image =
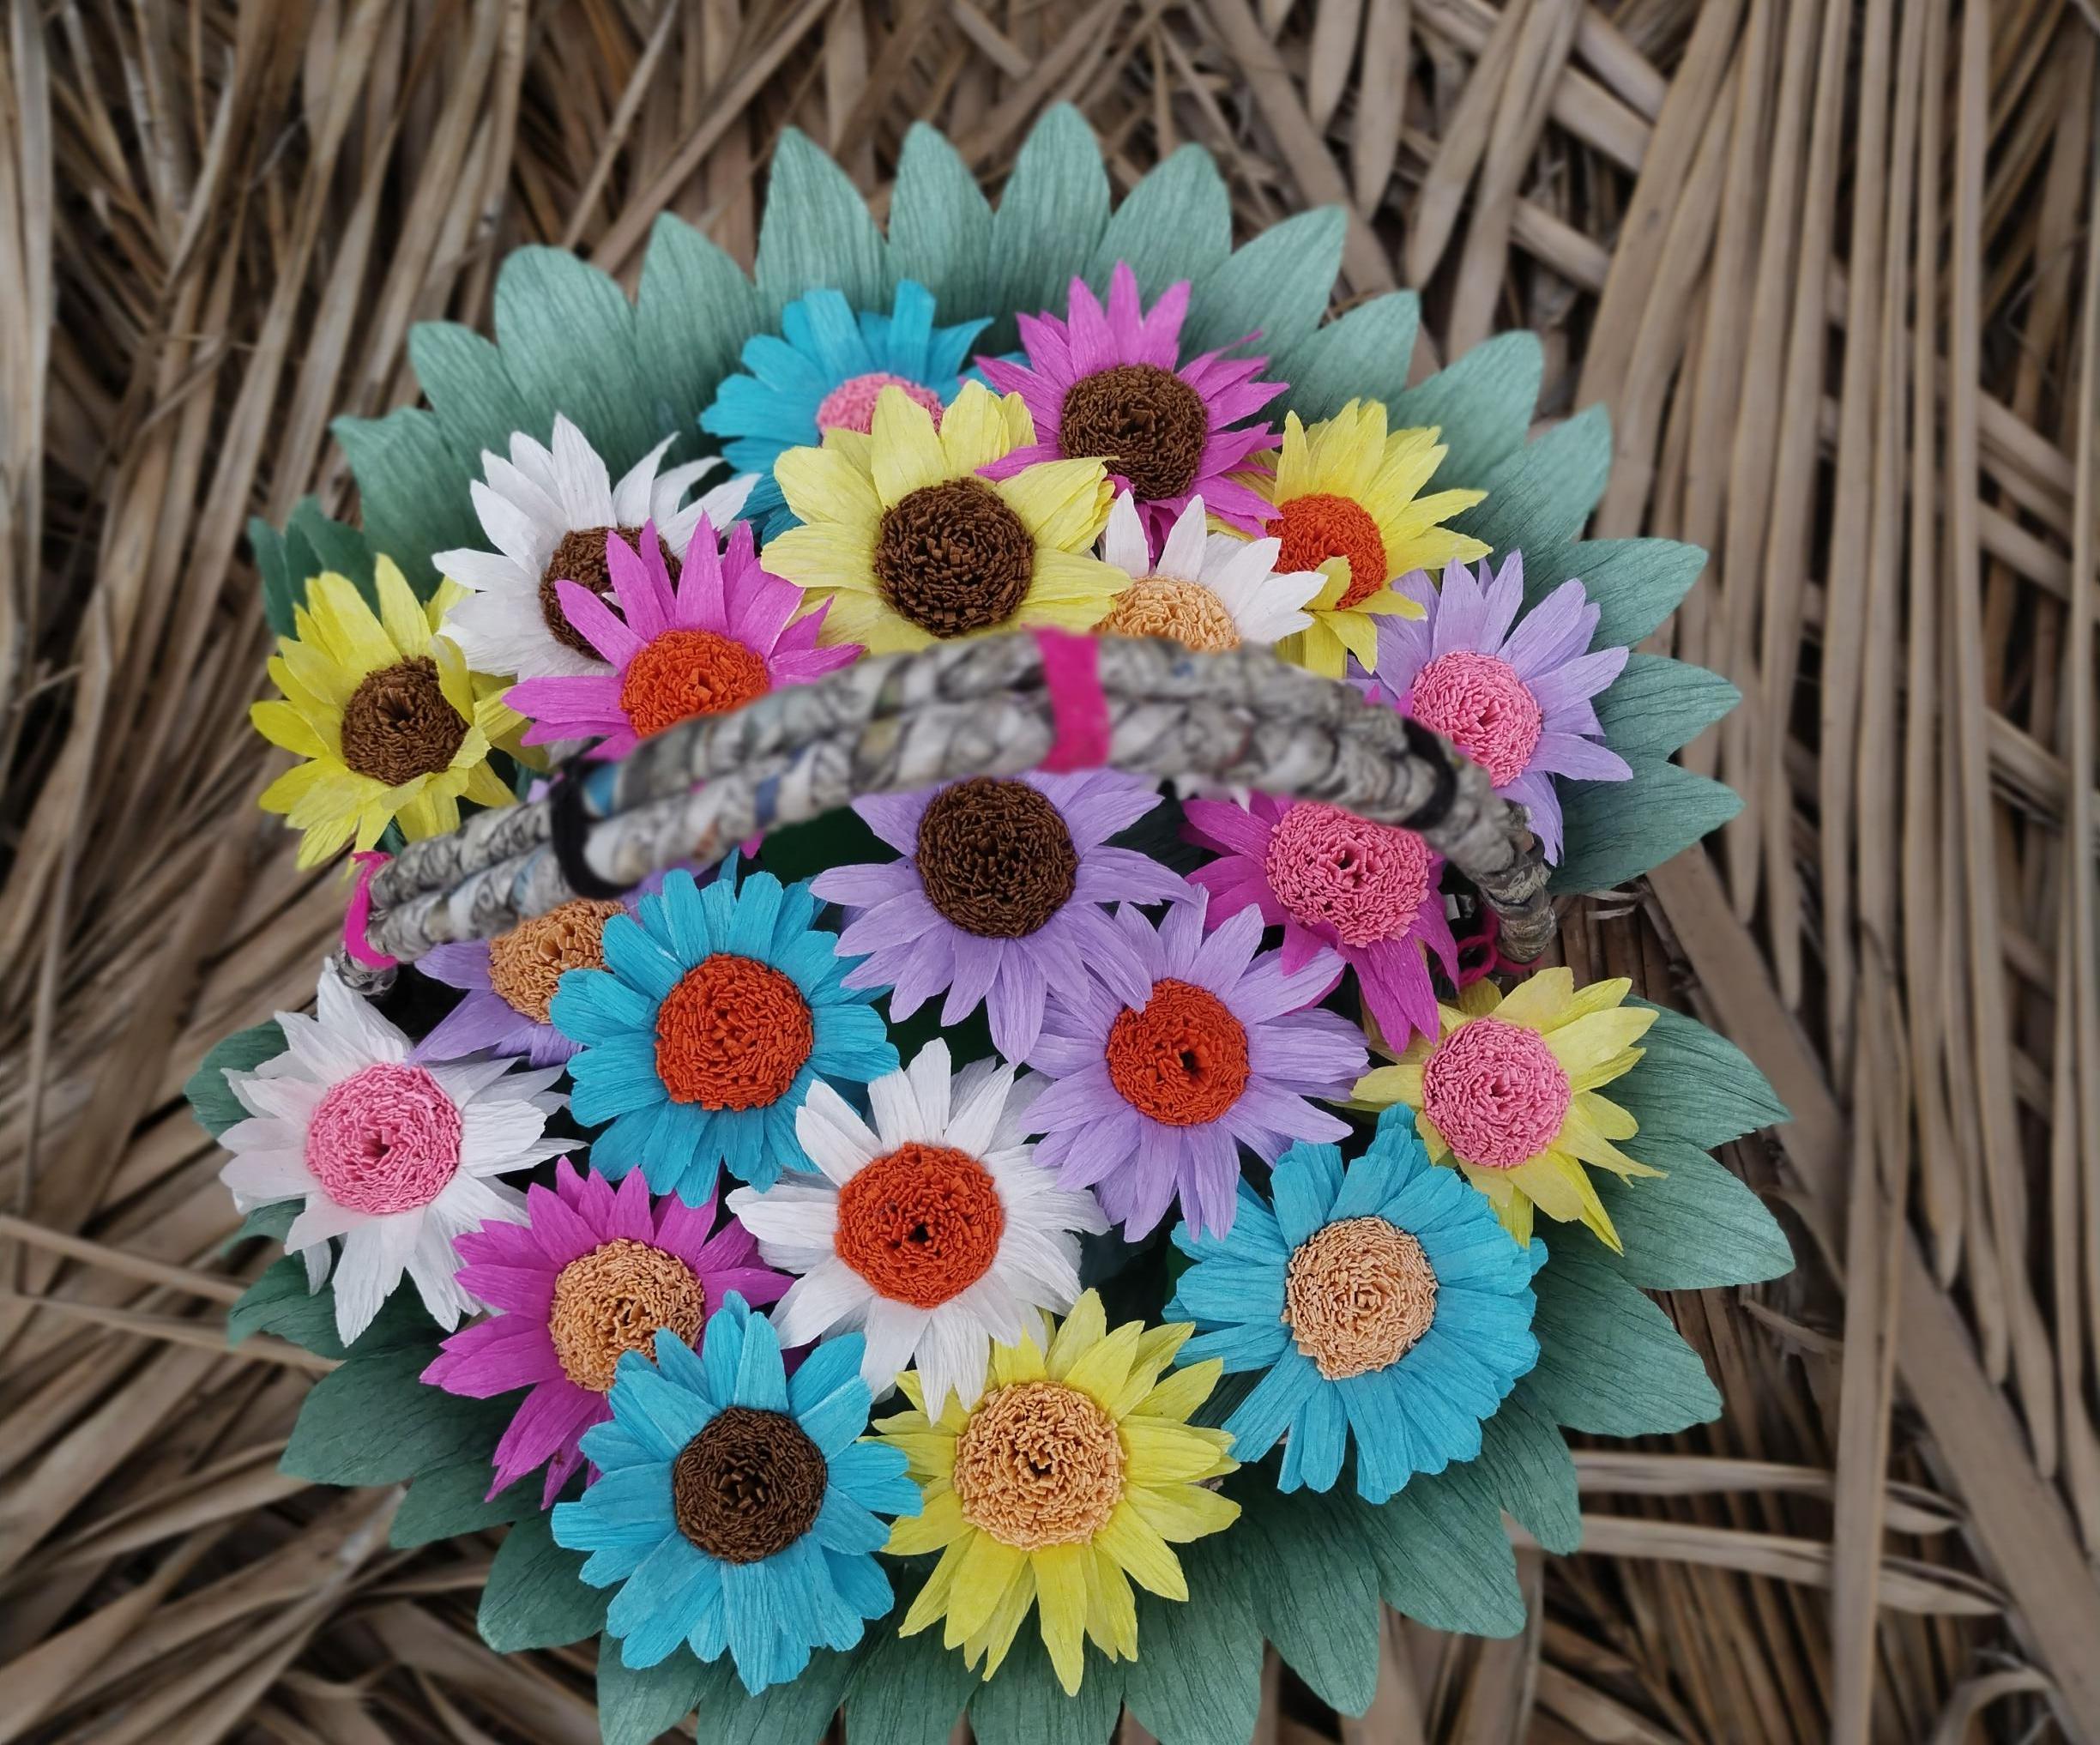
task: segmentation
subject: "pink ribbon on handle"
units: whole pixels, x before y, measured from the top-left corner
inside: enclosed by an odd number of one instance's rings
[[[1038,767],[1052,774],[1105,766],[1110,752],[1111,720],[1098,669],[1099,642],[1092,637],[1047,627],[1035,630],[1053,711],[1053,744]]]
[[[381,850],[355,852],[351,858],[358,868],[355,885],[344,919],[342,938],[345,952],[353,961],[367,969],[382,969],[395,967],[399,960],[377,950],[368,940],[372,898],[370,885],[378,872],[392,857]]]

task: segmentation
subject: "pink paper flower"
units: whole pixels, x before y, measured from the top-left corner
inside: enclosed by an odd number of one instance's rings
[[[624,1352],[652,1353],[656,1332],[667,1327],[691,1346],[731,1290],[755,1307],[773,1302],[788,1288],[789,1278],[758,1263],[755,1238],[734,1220],[710,1236],[716,1201],[691,1207],[673,1194],[652,1199],[644,1174],[634,1170],[615,1187],[594,1170],[584,1174],[565,1161],[558,1167],[553,1190],[535,1184],[528,1191],[524,1224],[488,1223],[456,1238],[462,1286],[499,1312],[450,1336],[420,1379],[459,1396],[480,1398],[530,1388],[495,1448],[491,1497],[545,1463],[544,1506],[550,1506],[583,1458],[578,1443],[584,1431],[612,1416],[606,1397]]]
[[[1414,1034],[1435,1035],[1439,1007],[1425,955],[1433,950],[1454,981],[1457,973],[1457,949],[1439,891],[1443,861],[1415,831],[1367,821],[1331,805],[1253,794],[1245,806],[1194,799],[1185,803],[1185,837],[1216,851],[1221,856],[1188,875],[1213,893],[1208,916],[1213,926],[1248,907],[1258,908],[1265,924],[1282,927],[1282,969],[1289,974],[1329,947],[1356,971],[1366,1005],[1387,1040],[1398,1048]]]
[[[1018,323],[1028,363],[980,357],[981,371],[998,390],[1023,395],[1039,438],[982,469],[987,478],[1004,478],[1040,461],[1089,457],[1106,461],[1116,486],[1136,498],[1155,540],[1162,540],[1192,498],[1200,494],[1214,517],[1257,534],[1274,509],[1234,474],[1273,439],[1267,422],[1233,428],[1282,392],[1285,383],[1255,380],[1266,358],[1227,358],[1213,351],[1181,362],[1180,340],[1192,287],[1186,280],[1174,284],[1144,313],[1132,269],[1119,262],[1113,271],[1107,308],[1077,277],[1071,284],[1068,317],[1021,316]]]
[[[784,684],[805,682],[849,663],[863,651],[857,645],[816,646],[828,603],[798,619],[803,592],[760,567],[749,522],[737,522],[723,553],[711,522],[703,516],[694,528],[675,586],[654,522],[644,523],[637,551],[615,532],[607,534],[607,564],[619,615],[593,590],[565,579],[555,583],[560,606],[572,627],[612,667],[611,673],[539,677],[516,685],[504,696],[510,707],[533,720],[526,744],[585,738],[601,739],[595,757],[619,758],[638,741],[685,719],[728,712]]]

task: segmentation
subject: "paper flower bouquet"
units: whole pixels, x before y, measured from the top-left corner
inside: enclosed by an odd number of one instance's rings
[[[504,1527],[479,1615],[499,1651],[597,1639],[605,1736],[643,1741],[698,1706],[704,1738],[813,1741],[842,1706],[853,1745],[944,1740],[963,1711],[981,1741],[1105,1740],[1124,1706],[1167,1745],[1244,1741],[1254,1725],[1264,1639],[1329,1702],[1361,1712],[1373,1692],[1381,1602],[1436,1627],[1496,1635],[1524,1623],[1506,1517],[1554,1551],[1580,1538],[1566,1432],[1668,1434],[1719,1411],[1704,1368],[1644,1290],[1759,1281],[1790,1265],[1777,1227],[1708,1149],[1783,1114],[1743,1057],[1693,1022],[1539,960],[1554,896],[1632,879],[1725,818],[1734,797],[1669,759],[1735,700],[1717,677],[1632,649],[1674,609],[1702,555],[1659,540],[1581,541],[1609,454],[1602,418],[1584,414],[1527,442],[1541,353],[1517,334],[1409,388],[1416,305],[1393,294],[1328,321],[1342,215],[1298,216],[1234,251],[1220,177],[1189,148],[1115,205],[1084,124],[1058,110],[1032,135],[995,210],[937,134],[909,136],[883,233],[843,174],[796,134],[779,144],[754,281],[685,224],[660,220],[634,299],[568,254],[523,250],[500,273],[494,337],[429,324],[410,344],[429,405],[335,426],[361,489],[361,529],[302,505],[282,530],[252,530],[278,646],[255,725],[293,760],[263,794],[314,866],[347,854],[343,948],[319,974],[317,1004],[223,1042],[190,1085],[250,1234],[285,1247],[229,1317],[338,1362],[306,1398],[283,1464],[317,1482],[406,1485],[391,1530],[401,1547]]]

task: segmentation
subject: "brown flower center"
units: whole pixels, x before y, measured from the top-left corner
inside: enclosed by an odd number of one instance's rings
[[[1077,1389],[1046,1380],[1015,1383],[987,1394],[957,1440],[952,1480],[963,1519],[1003,1544],[1023,1549],[1089,1541],[1106,1526],[1124,1491],[1125,1456],[1116,1424],[1095,1401]]]
[[[434,659],[419,655],[371,673],[361,680],[343,708],[339,741],[344,762],[350,770],[392,787],[447,770],[466,737],[469,723],[443,694]]]
[[[1010,939],[1028,936],[1041,928],[1072,897],[1079,858],[1065,823],[1052,801],[1024,781],[976,777],[945,788],[926,807],[917,832],[914,857],[930,903],[946,919],[969,933],[985,938]]]
[[[653,1357],[655,1334],[668,1329],[690,1345],[694,1343],[704,1318],[704,1299],[700,1282],[688,1265],[677,1256],[639,1241],[619,1237],[569,1262],[557,1277],[547,1325],[561,1370],[576,1386],[602,1395],[612,1386],[620,1356],[631,1350]]]
[[[1280,504],[1278,522],[1270,528],[1282,540],[1277,571],[1284,574],[1316,569],[1331,558],[1343,558],[1349,565],[1349,581],[1333,610],[1353,609],[1384,587],[1388,580],[1388,555],[1377,522],[1366,509],[1351,498],[1328,493],[1310,493]]]
[[[490,943],[489,974],[492,989],[516,1012],[540,1023],[550,1023],[550,1007],[562,975],[571,969],[603,969],[602,931],[606,921],[623,910],[619,902],[579,899],[566,902],[544,915],[526,919]]]
[[[1231,1108],[1248,1083],[1250,1069],[1246,1033],[1243,1024],[1216,994],[1188,982],[1168,978],[1156,982],[1144,1008],[1124,1008],[1111,1025],[1105,1049],[1106,1067],[1113,1089],[1142,1114],[1168,1126],[1193,1126],[1214,1121]]]
[[[620,704],[637,736],[647,738],[683,720],[725,713],[765,694],[771,684],[764,658],[739,641],[704,629],[682,628],[666,631],[635,654],[621,681]]]
[[[1416,1237],[1380,1217],[1365,1217],[1333,1223],[1317,1231],[1294,1252],[1287,1267],[1284,1318],[1298,1348],[1329,1381],[1345,1379],[1385,1368],[1406,1354],[1428,1331],[1435,1313],[1438,1280]]]
[[[1172,640],[1198,652],[1219,653],[1240,647],[1241,637],[1231,613],[1210,588],[1178,578],[1151,577],[1137,580],[1117,598],[1108,617],[1099,625],[1100,631],[1131,637],[1156,637]]]
[[[882,513],[872,565],[882,595],[893,610],[936,638],[948,638],[992,627],[1010,619],[1024,601],[1034,574],[1034,540],[1017,516],[990,486],[974,478],[961,478],[914,490]]]
[[[953,1299],[987,1273],[996,1258],[1005,1224],[1005,1211],[991,1174],[976,1157],[954,1148],[910,1142],[862,1167],[839,1192],[835,1252],[884,1297],[929,1309]]]
[[[723,1410],[685,1445],[673,1461],[671,1478],[674,1520],[688,1541],[724,1562],[753,1563],[785,1549],[810,1529],[820,1509],[828,1479],[828,1466],[821,1452],[790,1416],[733,1405]]]
[[[715,952],[689,970],[665,998],[657,1011],[655,1057],[658,1073],[673,1101],[713,1109],[745,1110],[769,1105],[786,1093],[813,1050],[813,1026],[809,1007],[794,981],[780,970],[745,957]]]
[[[1059,446],[1065,456],[1100,457],[1130,484],[1132,493],[1142,501],[1173,498],[1186,492],[1195,480],[1210,432],[1208,414],[1200,395],[1174,372],[1150,364],[1126,364],[1083,377],[1067,390],[1059,415]]]
[[[602,658],[590,643],[570,622],[561,605],[556,583],[568,579],[603,599],[612,588],[606,549],[607,536],[617,534],[631,547],[637,546],[642,530],[639,527],[599,527],[568,532],[556,546],[543,571],[538,593],[543,619],[551,634],[564,645],[594,659]],[[661,545],[668,571],[674,582],[679,574],[679,561],[667,545]]]

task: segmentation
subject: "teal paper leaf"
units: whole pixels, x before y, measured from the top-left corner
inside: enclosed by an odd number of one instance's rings
[[[1605,1093],[1633,1114],[1644,1136],[1667,1134],[1705,1150],[1756,1130],[1783,1123],[1791,1118],[1762,1073],[1735,1045],[1691,1018],[1665,1008],[1651,1007],[1658,1015],[1641,1042],[1646,1055],[1632,1071],[1610,1085]],[[1629,1003],[1650,1006],[1637,998]]]
[[[498,1653],[564,1645],[596,1634],[603,1628],[610,1593],[585,1585],[580,1574],[586,1557],[554,1543],[549,1514],[534,1512],[516,1522],[506,1534],[490,1569],[478,1613],[478,1627],[485,1642]]]
[[[377,607],[374,545],[364,531],[333,519],[323,512],[317,498],[308,495],[297,502],[287,523],[287,551],[295,534],[306,567],[289,573],[295,599],[304,603],[306,582],[323,570],[345,576]]]
[[[649,1670],[628,1668],[621,1658],[619,1641],[609,1634],[600,1636],[596,1690],[600,1726],[604,1745],[649,1745],[683,1720],[710,1694],[718,1693],[732,1677],[726,1661],[703,1663],[688,1651],[678,1651]]]
[[[1113,214],[1084,275],[1097,292],[1105,293],[1115,264],[1124,261],[1131,266],[1143,296],[1150,301],[1180,279],[1196,280],[1228,257],[1232,249],[1230,196],[1209,152],[1198,145],[1184,145],[1144,177]]]
[[[1501,1506],[1550,1553],[1569,1555],[1579,1549],[1582,1531],[1576,1469],[1564,1437],[1548,1420],[1512,1396],[1483,1427],[1483,1449],[1477,1464]]]
[[[753,1697],[732,1678],[719,1691],[703,1694],[697,1706],[700,1736],[712,1745],[816,1745],[829,1728],[866,1645],[842,1652],[819,1648],[812,1652],[808,1668],[790,1683],[772,1686]]]
[[[992,208],[969,168],[944,136],[924,122],[914,122],[905,136],[890,205],[889,229],[890,262],[898,280],[913,280],[935,294],[938,323],[950,324],[987,313],[991,307],[988,264],[993,227]]]
[[[456,1464],[486,1451],[515,1409],[515,1400],[474,1400],[455,1396],[417,1379],[436,1352],[428,1341],[368,1351],[363,1349],[368,1331],[356,1353],[317,1382],[303,1404],[280,1467],[287,1475],[343,1486],[392,1483],[438,1465]]]
[[[1699,546],[1658,539],[1572,540],[1525,551],[1525,600],[1529,607],[1568,577],[1581,578],[1588,597],[1600,607],[1600,619],[1592,640],[1592,647],[1634,647],[1662,625],[1675,611],[1706,564],[1706,552]]]
[[[857,310],[889,309],[893,287],[885,246],[863,197],[843,171],[800,130],[784,129],[775,150],[758,245],[755,276],[762,310],[771,319],[788,303],[815,286],[834,287]]]
[[[1244,1550],[1231,1531],[1177,1548],[1192,1598],[1173,1603],[1139,1590],[1137,1599],[1138,1657],[1125,1669],[1125,1703],[1160,1745],[1241,1745],[1253,1736],[1258,1718],[1263,1636],[1248,1595]]]
[[[1287,353],[1305,341],[1318,327],[1327,309],[1338,275],[1347,218],[1339,208],[1323,208],[1289,217],[1257,237],[1201,275],[1194,283],[1182,346],[1184,355],[1230,347],[1270,357]]]
[[[265,619],[274,637],[288,637],[294,634],[293,595],[283,535],[261,517],[250,517],[246,529],[261,582],[261,591]]]
[[[480,543],[482,531],[473,510],[468,477],[446,442],[431,412],[404,406],[376,420],[340,416],[329,426],[359,481],[366,534],[378,552],[391,557],[419,598],[427,600],[442,580],[431,559],[433,552]]]
[[[258,1205],[248,1212],[238,1229],[220,1245],[223,1253],[248,1240],[263,1238],[281,1243],[305,1203],[301,1197]]]
[[[493,1474],[488,1452],[480,1456],[418,1473],[390,1524],[389,1543],[396,1549],[407,1549],[509,1525],[539,1512],[544,1475],[535,1470],[492,1497],[487,1494]]]
[[[225,1074],[228,1070],[252,1071],[262,1062],[284,1053],[287,1046],[280,1025],[273,1019],[229,1036],[214,1047],[184,1084],[184,1094],[199,1124],[214,1140],[235,1124],[248,1118],[248,1113],[226,1083]]]
[[[1283,402],[1306,424],[1333,417],[1350,399],[1367,396],[1391,402],[1404,390],[1419,325],[1419,301],[1413,292],[1395,292],[1374,298],[1316,330],[1284,357],[1273,360],[1268,373],[1291,384]]]
[[[960,1651],[944,1649],[938,1624],[908,1638],[896,1634],[897,1613],[867,1626],[875,1645],[858,1666],[844,1695],[847,1736],[856,1745],[947,1745],[956,1722],[983,1681],[967,1665]]]
[[[1717,673],[1665,657],[1635,652],[1619,677],[1594,703],[1607,744],[1623,757],[1665,759],[1730,711],[1741,699],[1737,688]]]
[[[1629,1282],[1645,1289],[1697,1289],[1755,1283],[1781,1277],[1791,1270],[1795,1260],[1786,1235],[1754,1193],[1727,1168],[1695,1144],[1662,1132],[1644,1132],[1625,1146],[1641,1161],[1668,1172],[1661,1178],[1622,1179],[1599,1170],[1594,1175],[1600,1196],[1625,1247],[1623,1255],[1604,1254],[1607,1264]],[[1606,1086],[1602,1094],[1612,1096],[1616,1086]]]
[[[1631,780],[1617,782],[1560,782],[1558,785],[1565,820],[1565,858],[1552,872],[1548,888],[1556,894],[1604,891],[1625,883],[1670,859],[1734,818],[1742,808],[1740,796],[1723,784],[1665,761],[1627,759],[1633,771]]]
[[[1493,468],[1524,445],[1542,377],[1544,353],[1536,335],[1519,330],[1488,339],[1435,375],[1389,400],[1389,427],[1395,430],[1435,426],[1448,452],[1435,477],[1433,488],[1483,488]]]
[[[1244,1538],[1240,1550],[1249,1564],[1252,1603],[1262,1629],[1287,1663],[1330,1706],[1351,1716],[1364,1712],[1376,1691],[1380,1621],[1377,1566],[1366,1542],[1366,1513],[1352,1499],[1302,1490],[1287,1494],[1275,1491],[1273,1466],[1256,1470],[1234,1493],[1244,1506],[1242,1519],[1231,1531]]]
[[[1047,110],[1021,148],[993,220],[988,306],[975,312],[1000,317],[979,341],[980,351],[996,353],[1013,348],[1017,331],[1009,313],[1066,312],[1070,281],[1083,273],[1109,219],[1109,184],[1092,130],[1076,109],[1064,103]]]
[[[1538,1305],[1534,1326],[1542,1347],[1540,1363],[1518,1388],[1518,1398],[1563,1426],[1592,1434],[1620,1437],[1675,1432],[1719,1416],[1722,1402],[1699,1356],[1675,1331],[1663,1310],[1608,1266],[1596,1243],[1562,1237],[1535,1281]]]
[[[308,1350],[335,1359],[345,1355],[335,1328],[335,1301],[332,1290],[310,1291],[305,1262],[296,1255],[287,1255],[271,1265],[227,1310],[226,1330],[229,1343],[236,1343],[253,1334],[266,1334],[286,1339]],[[285,1203],[296,1214],[301,1202]]]
[[[500,352],[493,342],[469,328],[453,323],[427,322],[411,327],[407,344],[412,365],[456,462],[470,479],[480,474],[480,456],[485,450],[509,458],[510,435],[526,429],[532,421],[528,409],[513,385]]]
[[[1353,1496],[1346,1500],[1376,1558],[1381,1592],[1386,1602],[1407,1616],[1432,1627],[1492,1637],[1512,1636],[1524,1627],[1525,1609],[1498,1496],[1476,1462],[1450,1466],[1439,1475],[1417,1475],[1386,1503],[1375,1507]]]
[[[979,1686],[968,1713],[977,1745],[1106,1745],[1116,1724],[1121,1708],[1119,1672],[1089,1643],[1085,1645],[1082,1686],[1077,1696],[1066,1696],[1041,1643],[1035,1617],[1031,1614],[995,1676]]]
[[[657,430],[681,432],[673,456],[698,443],[697,420],[714,397],[722,379],[739,367],[741,347],[761,326],[757,293],[733,258],[694,227],[667,213],[655,220],[642,269],[635,318],[635,345],[642,370],[651,388],[652,420]]]
[[[634,309],[615,281],[566,251],[538,245],[518,248],[505,259],[498,275],[494,297],[494,326],[507,372],[528,414],[526,432],[542,443],[549,441],[558,411],[578,426],[616,480],[665,434],[653,414],[657,395],[638,365]],[[450,483],[462,505],[471,506],[464,479]]]
[[[1479,480],[1466,481],[1488,492],[1485,500],[1451,519],[1451,527],[1488,542],[1500,559],[1517,550],[1527,552],[1573,540],[1601,498],[1609,472],[1612,448],[1608,414],[1603,407],[1596,405],[1564,421],[1500,462]],[[1532,591],[1531,561],[1526,557],[1527,595]]]

